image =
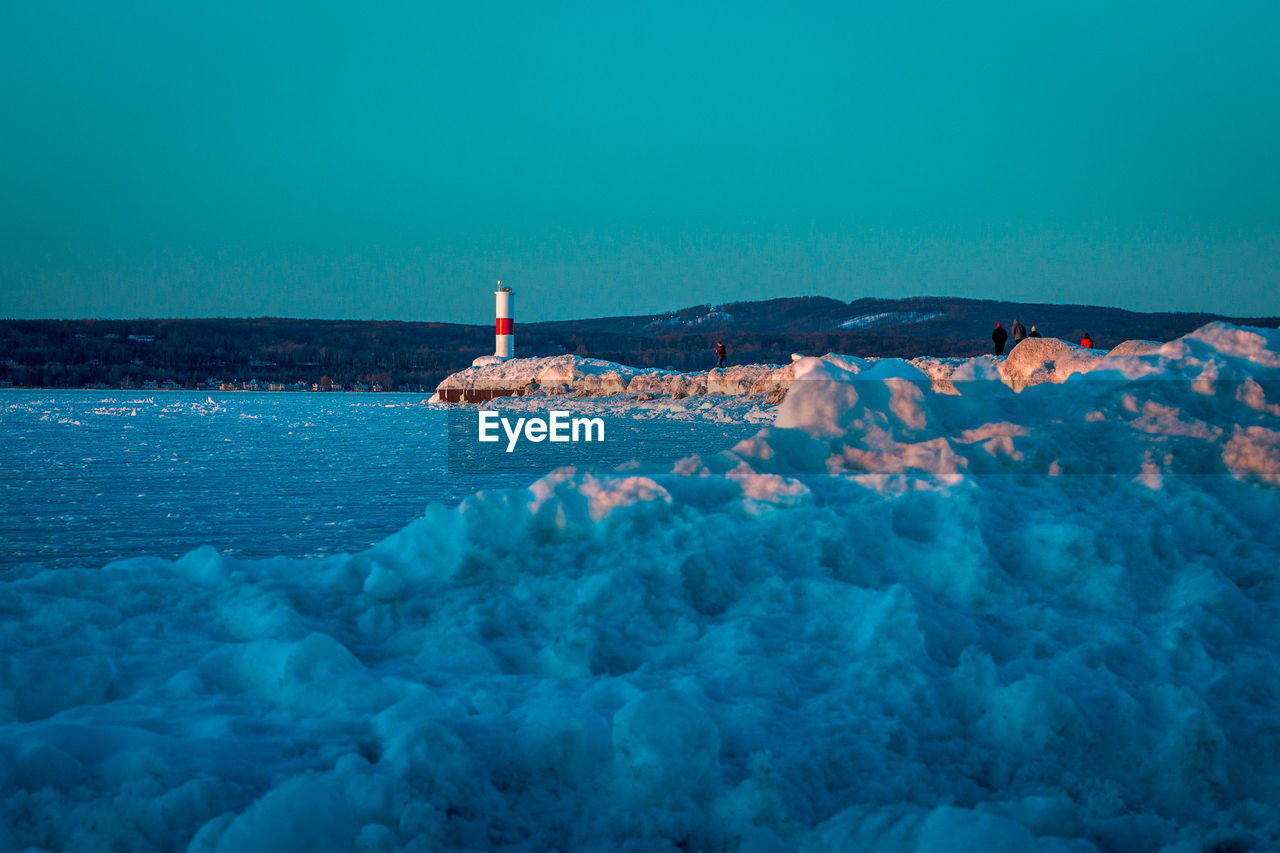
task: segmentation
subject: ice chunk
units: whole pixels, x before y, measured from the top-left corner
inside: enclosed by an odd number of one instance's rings
[[[337,779],[304,774],[284,782],[269,792],[227,825],[220,835],[215,849],[217,853],[272,853],[283,850],[320,852],[352,848],[358,829],[343,789]]]

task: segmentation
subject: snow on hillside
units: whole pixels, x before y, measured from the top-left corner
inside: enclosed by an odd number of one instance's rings
[[[700,326],[726,324],[734,322],[733,316],[719,307],[713,307],[703,314],[682,316],[674,314],[668,314],[655,317],[646,324],[645,329],[670,328],[692,328]]]
[[[834,356],[798,361],[775,423],[726,453],[608,471],[561,468],[520,490],[479,493],[452,510],[439,506],[369,551],[321,560],[234,561],[204,548],[175,561],[125,559],[100,570],[20,570],[4,577],[0,631],[0,849],[381,850],[1039,851],[1260,850],[1280,846],[1280,395],[1280,332],[1213,324],[1177,341],[1105,355],[1036,346],[1004,361],[1021,393],[1004,384],[996,359],[941,365],[960,394],[937,394],[928,375],[907,362]]]
[[[894,311],[860,315],[849,319],[839,324],[838,328],[851,329],[868,329],[881,328],[894,325],[905,325],[923,322],[945,316],[937,312],[922,312]]]

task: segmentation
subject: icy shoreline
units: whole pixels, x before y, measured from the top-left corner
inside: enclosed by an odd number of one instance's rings
[[[768,404],[780,403],[793,382],[815,369],[818,362],[837,362],[851,374],[866,370],[883,361],[898,363],[898,359],[867,358],[830,354],[816,358],[796,355],[788,365],[762,364],[740,365],[689,372],[633,367],[614,362],[571,355],[534,358],[519,358],[474,366],[447,376],[439,385],[432,401],[475,402],[495,396],[561,395],[579,397],[630,395],[645,399],[661,396],[680,398],[703,395],[736,396],[763,395]],[[1015,390],[1046,382],[1063,382],[1072,375],[1099,369],[1126,370],[1127,358],[1154,353],[1170,345],[1147,341],[1126,341],[1109,352],[1085,348],[1053,338],[1027,338],[1000,358],[991,355],[963,358],[916,357],[904,361],[929,379],[934,392],[959,394],[954,381],[997,379]]]
[[[522,488],[479,492],[456,507],[438,506],[370,550],[318,560],[237,560],[203,547],[175,561],[136,557],[100,569],[18,570],[0,579],[0,848],[66,850],[423,850],[848,851],[1067,853],[1276,849],[1280,837],[1280,404],[1280,332],[1212,324],[1173,342],[1102,355],[1041,344],[1005,360],[969,359],[946,374],[956,393],[939,393],[917,364],[833,356],[799,362],[773,423],[727,451],[610,469],[562,466]]]

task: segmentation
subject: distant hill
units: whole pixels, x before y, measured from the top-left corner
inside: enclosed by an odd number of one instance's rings
[[[969,356],[991,351],[990,333],[998,321],[1008,328],[1015,317],[1047,336],[1077,341],[1088,331],[1100,348],[1108,348],[1124,340],[1139,339],[1164,341],[1174,339],[1216,319],[1249,325],[1280,326],[1280,318],[1241,318],[1202,313],[1141,313],[1106,307],[928,297],[897,299],[866,298],[848,302],[822,297],[795,297],[762,301],[696,306],[660,315],[605,318],[530,324],[523,327],[535,341],[543,337],[582,341],[588,353],[632,364],[665,364],[686,369],[712,363],[710,351],[716,340],[724,340],[734,361],[786,362],[792,352],[819,354],[831,351],[870,356]]]
[[[493,352],[493,325],[255,318],[249,319],[75,320],[0,320],[0,383],[31,387],[144,387],[152,383],[191,388],[233,384],[363,387],[391,390],[432,390],[445,375],[469,365],[476,356]],[[1128,339],[1171,340],[1214,320],[1278,327],[1280,318],[1240,318],[1201,313],[1139,313],[1110,308],[927,297],[842,301],[820,297],[797,297],[711,306],[701,305],[662,314],[516,324],[517,355],[549,355],[567,352],[631,364],[689,370],[713,366],[715,341],[724,340],[732,362],[787,362],[792,352],[819,354],[833,351],[868,356],[968,356],[990,351],[990,332],[998,320],[1008,328],[1015,316],[1048,336],[1077,341],[1087,330],[1102,349]]]

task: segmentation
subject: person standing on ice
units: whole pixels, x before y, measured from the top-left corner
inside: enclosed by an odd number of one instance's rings
[[[1093,348],[1094,344],[1092,339],[1087,331],[1080,342],[1080,346],[1086,348]]]
[[[727,352],[723,342],[717,340],[716,353],[718,357],[718,367],[723,368],[727,356]]]
[[[1020,322],[1018,318],[1015,318],[1011,327],[1010,332],[1014,340],[1015,345],[1023,340],[1027,335],[1026,329]]]
[[[1039,333],[1034,325],[1033,325],[1028,336],[1032,338],[1039,338],[1043,336]]]
[[[1004,348],[1009,334],[1003,328],[998,322],[991,336],[991,338],[994,344],[995,356],[1002,356],[1004,352]]]

